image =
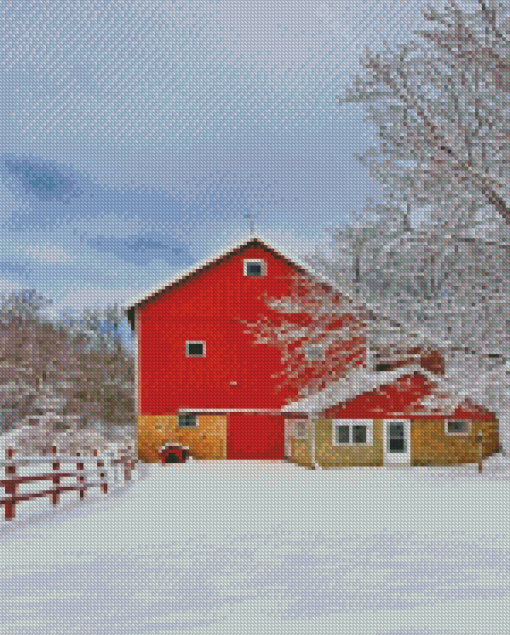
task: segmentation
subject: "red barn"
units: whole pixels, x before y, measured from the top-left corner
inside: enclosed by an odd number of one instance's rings
[[[137,337],[137,396],[139,452],[141,460],[156,461],[158,448],[168,441],[184,443],[195,458],[262,459],[278,460],[284,458],[284,424],[280,409],[285,402],[298,396],[293,386],[281,389],[281,378],[274,377],[282,370],[280,351],[273,347],[255,344],[254,336],[246,332],[244,321],[252,323],[263,316],[276,320],[279,314],[267,307],[263,296],[280,297],[291,294],[293,276],[297,274],[311,276],[310,272],[255,237],[173,279],[154,292],[134,301],[126,312]]]
[[[429,389],[419,382],[444,372],[442,358],[411,349],[397,362],[388,357],[388,362],[349,376],[309,399],[298,400],[298,387],[294,385],[281,386],[281,353],[277,348],[255,343],[255,336],[247,332],[246,325],[264,317],[276,323],[281,315],[267,306],[265,296],[276,298],[291,295],[295,274],[314,279],[340,299],[340,292],[296,260],[289,258],[255,237],[177,276],[156,290],[134,301],[126,312],[138,339],[137,367],[138,453],[142,461],[158,461],[158,448],[168,443],[178,443],[188,447],[191,455],[199,459],[240,459],[281,460],[286,457],[298,463],[327,465],[382,464],[396,457],[384,452],[386,423],[391,434],[400,434],[403,439],[388,441],[388,447],[402,445],[407,451],[396,458],[414,464],[470,461],[476,453],[475,436],[483,430],[485,454],[490,454],[500,446],[496,416],[476,407],[442,416],[421,411],[417,402]],[[383,389],[383,394],[366,395],[368,386],[360,387],[366,379],[373,390],[418,370],[418,391],[413,382]],[[359,361],[360,370],[367,358],[362,338],[353,338],[353,354],[346,345],[347,360]],[[299,323],[304,316],[285,314],[287,321]],[[406,369],[416,358],[420,358],[417,366]],[[318,400],[322,408],[309,407]],[[413,404],[414,412],[405,410],[409,404]]]

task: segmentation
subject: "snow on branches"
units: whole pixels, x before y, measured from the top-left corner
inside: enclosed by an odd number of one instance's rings
[[[510,164],[509,160],[510,26],[508,5],[490,0],[474,2],[470,12],[461,10],[455,1],[450,0],[443,13],[431,9],[423,16],[437,27],[427,31],[418,31],[419,40],[409,42],[394,52],[387,46],[381,54],[367,51],[361,62],[365,74],[356,78],[354,84],[340,103],[368,103],[369,120],[377,125],[381,146],[372,148],[360,159],[378,179],[417,205],[430,205],[441,214],[449,203],[464,201],[455,211],[462,222],[471,220],[473,210],[489,206],[506,224],[510,226]]]

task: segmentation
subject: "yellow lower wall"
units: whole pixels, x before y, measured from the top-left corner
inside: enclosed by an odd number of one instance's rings
[[[311,466],[311,454],[309,442],[306,440],[291,438],[291,455],[289,458],[290,462],[296,463],[296,464],[304,466]]]
[[[472,422],[470,434],[465,436],[456,436],[446,435],[444,431],[444,421],[432,420],[417,420],[411,422],[411,465],[442,465],[460,463],[469,463],[478,461],[476,438],[479,431],[483,433],[482,451],[483,457],[491,456],[499,448],[499,432],[497,421]]]
[[[178,443],[189,447],[190,455],[195,459],[226,459],[226,441],[227,419],[226,415],[198,415],[198,428],[179,428],[177,424],[179,418],[175,415],[138,415],[138,456],[141,461],[150,462],[158,462],[160,459],[158,455],[158,449],[167,442]]]
[[[325,467],[336,466],[377,466],[383,464],[383,446],[381,430],[381,422],[378,420],[374,421],[373,428],[373,437],[371,445],[348,446],[337,446],[332,443],[332,420],[318,420],[316,424],[315,442],[316,448],[316,462]]]
[[[440,465],[476,462],[478,458],[476,444],[477,433],[482,430],[483,438],[483,457],[489,456],[498,450],[499,442],[498,421],[472,422],[470,435],[464,436],[447,436],[444,431],[444,420],[429,420],[411,420],[411,465]],[[332,442],[332,420],[321,419],[316,422],[315,435],[315,462],[323,467],[344,466],[379,466],[384,464],[384,452],[382,420],[374,420],[372,446],[334,446]],[[311,451],[309,439],[290,439],[291,454],[289,461],[305,466],[311,466]]]

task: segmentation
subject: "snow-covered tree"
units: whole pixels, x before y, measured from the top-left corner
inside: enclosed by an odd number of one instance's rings
[[[409,358],[410,346],[398,345],[399,329],[393,330],[392,325],[399,325],[402,333],[413,333],[415,357],[422,357],[422,350],[437,351],[443,359],[447,373],[442,381],[444,390],[454,395],[463,394],[499,413],[508,408],[510,342],[508,253],[501,254],[501,245],[487,245],[483,239],[466,242],[446,238],[434,225],[422,224],[419,228],[392,234],[381,226],[378,238],[366,239],[374,225],[361,228],[352,227],[335,235],[334,239],[338,247],[332,260],[320,252],[305,259],[311,267],[333,280],[340,289],[343,285],[361,302],[367,304],[389,329],[381,329],[381,335],[373,334],[372,347],[377,350],[382,362],[396,362],[402,355]]]
[[[364,361],[364,340],[362,332],[366,311],[355,306],[352,300],[333,291],[312,277],[299,274],[291,276],[292,291],[290,296],[278,298],[265,297],[266,305],[277,312],[278,317],[261,316],[256,323],[243,322],[246,326],[246,332],[255,336],[255,342],[276,347],[280,350],[282,358],[282,371],[276,375],[282,379],[279,387],[293,385],[300,396],[306,396],[321,389],[329,382],[344,375],[348,370]]]
[[[72,335],[75,365],[72,377],[73,391],[69,406],[73,412],[82,412],[88,425],[104,429],[116,426],[132,426],[135,420],[134,403],[134,357],[124,344],[120,335],[120,326],[126,318],[117,304],[101,309],[85,309],[80,316],[73,316],[69,313],[62,319],[67,331]]]
[[[460,399],[469,398],[499,413],[509,412],[509,338],[508,301],[510,222],[508,211],[509,163],[508,11],[500,2],[473,2],[467,12],[451,0],[442,15],[432,9],[426,18],[439,23],[439,30],[421,33],[422,39],[379,54],[367,53],[363,61],[366,77],[356,79],[348,97],[340,102],[365,102],[382,142],[361,158],[382,185],[386,199],[371,208],[358,224],[333,231],[334,258],[319,252],[304,259],[311,267],[351,295],[360,313],[368,311],[364,334],[370,355],[364,366],[368,369],[417,362],[434,370],[436,389],[428,402],[431,407],[448,409]],[[279,324],[251,325],[251,333],[263,325],[262,341],[283,346],[285,369],[294,378],[305,373],[304,357],[297,353],[310,337],[316,344],[327,331],[320,313],[332,311],[322,292],[307,327],[281,329]],[[341,344],[350,334],[333,330],[328,334]],[[320,375],[301,390],[314,392],[320,384]],[[329,368],[321,377],[326,383],[336,378]],[[351,364],[346,373],[360,373],[360,367]],[[287,302],[271,300],[267,305],[277,308]],[[295,343],[290,357],[285,347],[289,341]],[[295,296],[290,303],[293,311],[299,311]]]
[[[92,428],[105,436],[116,436],[111,428],[119,426],[127,430],[134,422],[134,362],[132,353],[125,349],[121,338],[117,333],[120,322],[124,317],[117,306],[107,307],[104,311],[94,310],[84,311],[82,316],[75,319],[45,315],[44,310],[51,303],[35,292],[25,290],[11,294],[0,301],[0,412],[3,431],[19,427],[26,421],[39,422],[39,431],[46,429],[48,435],[53,428],[42,419],[46,414],[40,402],[50,389],[52,399],[60,399],[62,424],[68,430],[67,435],[76,439]]]
[[[510,188],[510,74],[510,13],[508,5],[492,0],[457,3],[450,0],[442,13],[431,8],[424,15],[435,27],[417,32],[419,38],[392,51],[387,47],[381,55],[368,51],[362,61],[366,75],[358,77],[342,103],[356,102],[368,104],[369,117],[375,125],[382,144],[359,158],[382,184],[387,200],[370,210],[377,220],[336,235],[337,257],[328,266],[320,256],[315,259],[327,268],[353,281],[357,296],[381,313],[422,334],[423,338],[442,352],[448,371],[445,381],[453,395],[469,394],[482,404],[499,411],[508,409],[509,334],[508,305],[510,222],[508,199]]]
[[[18,292],[13,292],[0,298],[0,411],[2,419],[2,428],[5,430],[15,426],[17,421],[28,413],[38,392],[38,384],[49,376],[51,365],[63,356],[57,352],[58,346],[53,327],[43,312],[52,302],[35,291],[26,289]]]
[[[510,226],[510,140],[508,132],[510,128],[510,10],[508,5],[494,0],[480,0],[464,3],[462,8],[453,0],[449,0],[443,12],[431,9],[423,15],[435,28],[415,32],[420,37],[393,50],[386,44],[382,53],[367,51],[361,62],[365,74],[357,77],[341,103],[366,103],[370,121],[375,124],[381,143],[359,158],[377,179],[417,207],[429,205],[431,215],[441,226],[447,216],[451,229],[470,224],[479,210],[488,209]]]
[[[23,419],[16,431],[15,444],[21,456],[40,455],[45,455],[51,452],[53,445],[56,445],[59,453],[75,455],[79,451],[85,454],[92,454],[92,450],[96,449],[100,452],[104,452],[108,446],[105,437],[94,431],[83,429],[81,425],[79,415],[64,415],[66,404],[66,398],[57,392],[52,385],[46,384],[41,386],[34,403],[33,412],[27,417]]]

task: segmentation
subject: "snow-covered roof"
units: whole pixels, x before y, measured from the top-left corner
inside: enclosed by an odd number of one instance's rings
[[[383,372],[363,369],[348,377],[341,378],[318,393],[283,406],[281,412],[298,412],[317,413],[341,403],[349,401],[362,394],[369,393],[385,385],[391,384],[402,377],[417,372],[421,374],[432,383],[438,382],[438,377],[417,365],[409,365],[390,371]],[[456,405],[464,400],[462,396]]]

